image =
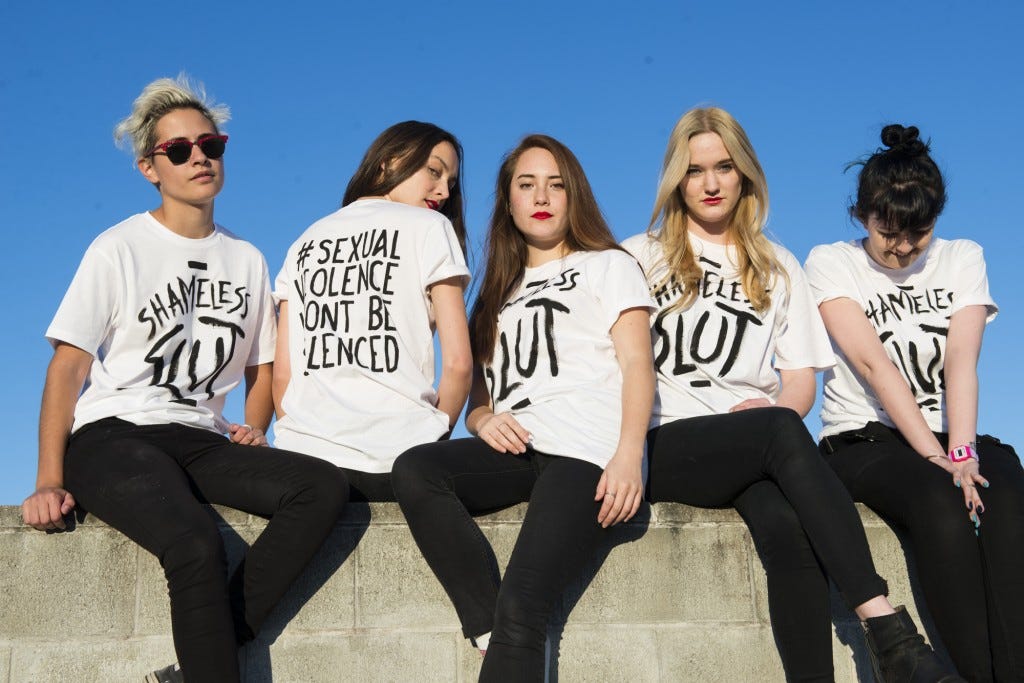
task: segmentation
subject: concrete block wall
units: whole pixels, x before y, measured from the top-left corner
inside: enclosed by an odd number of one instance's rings
[[[744,523],[733,510],[702,510],[681,505],[659,504],[644,508],[636,521],[620,526],[581,579],[569,588],[551,626],[551,681],[784,681],[769,624],[764,573]],[[257,640],[240,653],[246,682],[426,681],[475,682],[481,657],[462,637],[452,607],[419,553],[396,504],[350,505],[329,540],[277,610]],[[43,534],[22,525],[18,507],[1,507],[0,512],[0,683],[46,682],[141,681],[147,672],[174,661],[165,583],[157,560],[91,516],[66,533]],[[904,555],[898,539],[875,515],[860,508],[878,569],[889,581],[894,601],[905,601],[916,617]],[[833,595],[835,671],[837,681],[873,680],[856,618]],[[262,519],[218,506],[209,511],[218,517],[232,562],[265,526]],[[519,506],[478,519],[503,566],[510,555],[526,506]]]

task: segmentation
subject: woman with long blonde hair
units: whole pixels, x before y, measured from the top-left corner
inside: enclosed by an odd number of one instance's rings
[[[747,522],[766,568],[773,629],[788,680],[833,680],[827,583],[818,560],[837,584],[847,605],[865,622],[868,642],[884,681],[956,681],[922,639],[905,610],[895,610],[886,599],[887,585],[874,569],[864,531],[850,497],[821,458],[801,419],[813,405],[816,371],[834,365],[833,354],[801,268],[792,254],[764,236],[768,202],[766,178],[746,133],[726,110],[710,108],[690,110],[679,120],[670,138],[649,231],[623,243],[642,263],[659,308],[653,319],[658,394],[648,435],[648,499],[709,507],[735,507]]]

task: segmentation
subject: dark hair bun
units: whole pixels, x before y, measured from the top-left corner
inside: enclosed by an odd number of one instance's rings
[[[909,154],[920,154],[928,152],[928,146],[919,139],[919,129],[915,126],[904,127],[898,124],[892,124],[884,127],[881,133],[882,142],[890,151]]]

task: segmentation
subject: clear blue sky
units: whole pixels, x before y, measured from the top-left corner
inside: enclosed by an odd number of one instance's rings
[[[918,124],[948,178],[950,199],[936,231],[940,236],[973,238],[986,248],[991,288],[1002,312],[988,328],[981,361],[980,430],[1024,447],[1018,395],[1021,382],[1020,203],[1024,77],[1018,44],[1024,5],[1010,0],[969,4],[944,0],[775,3],[735,0],[729,3],[661,2],[438,2],[246,3],[236,12],[229,3],[7,2],[0,11],[0,218],[8,264],[1,275],[10,311],[0,342],[5,377],[0,410],[7,425],[0,504],[18,504],[34,487],[38,406],[50,348],[42,335],[92,237],[130,214],[156,207],[158,196],[136,171],[129,155],[112,146],[111,129],[147,81],[187,71],[232,108],[225,189],[217,202],[216,219],[261,248],[275,273],[290,242],[312,221],[337,208],[344,186],[368,143],[385,126],[410,118],[435,122],[459,136],[466,150],[464,175],[472,246],[478,252],[500,155],[528,131],[559,137],[577,153],[619,238],[646,228],[667,134],[680,114],[696,104],[715,104],[730,110],[747,129],[768,176],[771,199],[770,231],[802,260],[813,245],[860,235],[844,211],[855,177],[842,173],[845,163],[876,147],[882,123]],[[819,424],[813,413],[807,423],[815,434]]]

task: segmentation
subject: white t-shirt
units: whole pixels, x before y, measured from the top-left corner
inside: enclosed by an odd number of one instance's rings
[[[498,335],[491,363],[483,368],[494,412],[510,412],[532,436],[531,446],[542,453],[581,459],[604,468],[614,454],[620,435],[622,408],[622,375],[609,331],[625,309],[654,307],[641,271],[633,257],[616,249],[596,252],[576,252],[534,268],[526,268],[521,286],[498,315]]]
[[[99,235],[87,250],[75,276],[46,334],[51,343],[66,342],[95,355],[86,386],[76,405],[73,430],[103,418],[118,417],[138,425],[177,423],[224,433],[228,426],[222,415],[225,395],[241,382],[245,367],[272,362],[275,342],[275,319],[266,264],[258,249],[218,225],[212,234],[202,239],[188,239],[169,230],[146,212],[129,218]]]
[[[427,290],[435,283],[455,276],[468,282],[469,272],[450,221],[438,212],[380,199],[359,200],[312,224],[290,248],[275,284],[274,298],[287,302],[291,378],[282,399],[283,416],[275,425],[275,445],[322,458],[342,467],[370,473],[390,472],[394,459],[410,447],[437,440],[448,431],[448,416],[435,407],[433,334],[436,320]]]
[[[683,294],[677,286],[659,290],[656,286],[668,272],[660,242],[643,232],[622,243],[642,263],[659,307],[652,320],[655,362],[658,380],[658,396],[652,416],[652,428],[682,418],[725,413],[744,400],[761,398],[775,401],[781,388],[777,370],[812,368],[817,371],[833,366],[835,361],[823,323],[812,298],[802,268],[789,251],[773,243],[776,258],[789,276],[789,288],[780,276],[773,285],[770,309],[758,314],[744,295],[736,264],[735,246],[710,243],[690,234],[691,243],[703,275],[696,300],[687,308],[668,310]]]
[[[969,240],[946,240],[934,238],[925,251],[910,266],[900,269],[889,269],[877,264],[865,251],[860,240],[816,246],[805,262],[811,287],[818,304],[840,298],[848,298],[856,302],[876,330],[888,356],[908,383],[930,428],[937,432],[947,432],[944,377],[944,355],[950,315],[967,306],[982,305],[988,309],[987,321],[994,319],[998,309],[989,292],[982,247]],[[838,365],[826,374],[821,417],[823,425],[822,437],[860,428],[872,420],[895,427],[867,384],[855,372],[839,348],[835,346]]]

